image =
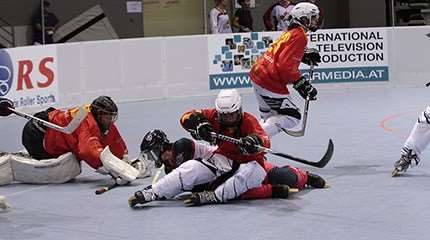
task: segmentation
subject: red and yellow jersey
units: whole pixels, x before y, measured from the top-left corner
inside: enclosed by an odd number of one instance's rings
[[[252,81],[261,87],[272,92],[280,94],[288,94],[289,92],[286,85],[297,81],[301,75],[299,68],[302,58],[304,54],[304,50],[307,44],[307,37],[305,32],[302,27],[297,27],[282,33],[282,34],[261,57],[259,57],[253,66],[249,74]]]
[[[77,129],[71,134],[65,134],[49,128],[45,131],[44,144],[45,150],[50,154],[57,157],[67,152],[71,152],[79,159],[84,161],[93,168],[96,169],[102,166],[102,163],[99,157],[103,149],[108,146],[113,154],[119,158],[122,159],[124,155],[128,153],[127,147],[118,130],[114,124],[111,125],[108,134],[104,136],[101,132],[94,117],[90,111],[86,118],[82,121]],[[55,110],[49,113],[49,122],[62,126],[68,125],[78,111],[78,107],[64,111],[62,110]],[[88,106],[86,111],[89,111]]]
[[[239,128],[223,128],[219,123],[217,113],[215,109],[203,109],[201,110],[194,110],[187,112],[182,116],[180,121],[182,126],[184,127],[184,123],[189,119],[192,114],[196,114],[200,113],[204,115],[212,126],[214,132],[235,138],[239,139],[240,138],[247,136],[251,134],[258,135],[263,142],[264,147],[270,148],[270,141],[267,135],[260,125],[255,117],[250,114],[246,112],[243,113],[242,121]],[[239,163],[243,163],[251,161],[258,161],[263,167],[264,157],[264,153],[260,153],[249,155],[245,155],[240,152],[238,146],[232,143],[224,141],[219,141],[217,145],[219,146],[216,152],[221,154],[225,156],[230,159]]]

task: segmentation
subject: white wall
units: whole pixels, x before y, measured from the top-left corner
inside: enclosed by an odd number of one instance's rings
[[[60,107],[70,106],[84,103],[101,94],[110,95],[119,102],[161,98],[204,95],[216,95],[217,90],[209,90],[208,73],[208,50],[207,39],[211,37],[210,35],[157,38],[145,38],[87,42],[62,44],[57,45],[57,57],[59,94],[61,98]],[[389,81],[380,83],[355,83],[319,84],[321,88],[346,87],[362,87],[382,85],[401,86],[421,86],[430,80],[430,68],[427,61],[427,56],[430,56],[429,38],[424,35],[430,32],[430,27],[412,27],[388,28]],[[38,46],[22,48],[22,51],[30,51]],[[249,88],[242,91],[250,91]]]

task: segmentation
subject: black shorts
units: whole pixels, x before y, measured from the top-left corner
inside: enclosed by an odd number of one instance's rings
[[[53,158],[53,156],[46,152],[43,144],[45,135],[46,127],[31,120],[25,124],[22,133],[22,143],[30,155],[37,160]],[[48,113],[54,110],[56,110],[52,108],[34,114],[34,116],[46,121],[48,121]]]

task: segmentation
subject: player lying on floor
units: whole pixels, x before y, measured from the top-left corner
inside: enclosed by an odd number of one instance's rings
[[[22,134],[22,143],[29,154],[16,154],[4,153],[0,154],[0,185],[8,184],[14,181],[26,183],[64,183],[79,175],[81,171],[80,160],[84,161],[99,173],[112,175],[118,185],[126,184],[138,177],[144,177],[145,169],[140,161],[127,161],[127,155],[128,151],[126,145],[114,123],[118,115],[118,107],[110,97],[100,96],[90,104],[85,106],[88,113],[86,117],[80,122],[78,127],[70,135],[45,126],[33,120],[28,121],[24,127]],[[35,117],[60,126],[68,125],[78,112],[78,108],[73,108],[64,111],[52,108],[34,114]],[[8,99],[0,98],[0,116],[6,116],[11,114],[10,109],[14,109],[13,103]]]
[[[194,144],[194,155],[191,160],[185,161],[151,187],[137,192],[129,199],[129,203],[132,208],[137,204],[164,198],[171,198],[184,191],[189,191],[198,185],[211,183],[217,179],[222,178],[221,184],[215,184],[213,189],[194,193],[185,201],[191,205],[199,205],[207,203],[219,203],[234,199],[251,189],[262,187],[262,183],[266,176],[266,171],[264,167],[264,152],[260,152],[256,145],[269,147],[270,141],[254,116],[246,112],[242,112],[241,97],[235,89],[223,90],[219,93],[215,102],[216,109],[193,110],[184,114],[181,119],[182,126],[193,134],[196,138],[215,143],[209,133],[214,132],[233,137],[240,137],[242,143],[238,146],[228,142],[216,142],[218,148],[212,149]],[[288,194],[288,188],[285,184],[286,191]]]
[[[168,174],[185,162],[193,159],[197,159],[204,157],[202,153],[209,155],[215,151],[217,147],[202,143],[191,139],[185,138],[180,139],[172,143],[167,138],[166,134],[160,130],[152,130],[145,135],[140,148],[145,158],[155,162],[155,167],[160,167],[164,165],[164,172]],[[323,188],[325,185],[325,180],[319,176],[304,170],[287,165],[281,167],[273,166],[269,161],[264,161],[264,165],[267,175],[263,182],[262,186],[248,190],[238,198],[243,199],[284,198],[288,198],[289,188],[295,188],[302,189],[306,186],[317,188]],[[227,176],[221,176],[212,182],[195,186],[190,190],[194,192],[212,191],[224,181]],[[138,191],[135,195],[140,196],[145,194]],[[150,191],[148,187],[142,191]],[[136,201],[132,196],[131,202]]]

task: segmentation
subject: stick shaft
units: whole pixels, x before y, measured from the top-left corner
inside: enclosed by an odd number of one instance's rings
[[[86,110],[82,107],[81,107],[76,115],[73,119],[66,127],[62,127],[55,124],[36,117],[23,112],[17,110],[13,108],[7,108],[15,114],[19,116],[36,122],[49,128],[54,129],[60,132],[67,134],[71,134],[80,124],[87,114]]]
[[[302,126],[300,130],[294,131],[286,129],[280,126],[278,126],[280,129],[286,133],[291,136],[298,137],[304,136],[306,127],[307,125],[307,121],[309,105],[310,100],[308,96],[305,101],[303,113]],[[313,80],[314,65],[312,65],[310,66],[309,75],[309,82],[311,83]]]
[[[300,158],[284,153],[278,152],[272,149],[264,147],[259,145],[255,145],[256,147],[262,151],[294,161],[302,163],[308,165],[320,168],[324,167],[330,160],[332,157],[334,150],[334,145],[331,139],[329,141],[328,147],[323,157],[317,162],[310,161]],[[234,144],[241,144],[242,142],[241,140],[220,134],[219,134],[212,132],[211,135],[216,138],[225,141],[230,142]]]

